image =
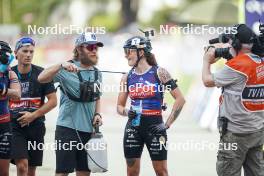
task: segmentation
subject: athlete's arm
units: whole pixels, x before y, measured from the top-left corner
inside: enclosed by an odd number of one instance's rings
[[[18,78],[15,72],[14,71],[10,71],[9,74],[10,83],[10,87],[8,88],[7,93],[6,95],[12,99],[20,99],[21,97],[21,88],[20,84],[18,80]]]
[[[126,107],[126,104],[128,96],[127,85],[126,86],[127,82],[127,74],[125,74],[122,78],[120,84],[120,89],[117,102],[117,110],[118,114],[122,115],[123,116],[127,116],[128,114],[128,110],[124,107]]]
[[[178,87],[174,88],[176,86],[171,86],[172,88],[170,91],[170,93],[173,97],[175,100],[171,113],[165,124],[168,128],[170,127],[172,123],[176,120],[180,113],[182,109],[184,104],[185,104],[185,100],[179,88]],[[168,82],[172,80],[172,78],[168,71],[166,69],[159,67],[158,72],[158,76],[160,80],[163,84],[167,84]]]
[[[52,81],[54,77],[59,71],[62,67],[63,68],[68,71],[71,72],[77,72],[78,70],[77,66],[75,64],[68,62],[62,62],[64,63],[60,63],[52,66],[48,68],[43,70],[38,77],[38,81],[41,83],[47,83]]]
[[[33,112],[26,112],[28,111],[21,112],[19,113],[24,114],[18,120],[21,126],[22,127],[23,127],[34,121],[36,119],[43,116],[57,106],[57,100],[56,93],[54,92],[51,93],[46,95],[48,101],[42,105],[39,109]]]
[[[56,93],[54,92],[52,93],[46,95],[46,96],[48,100],[47,102],[42,105],[39,109],[33,112],[33,114],[35,117],[36,118],[40,117],[44,115],[50,111],[57,106],[57,100]]]
[[[101,114],[101,99],[100,98],[98,99],[96,100],[95,109],[95,113]],[[98,72],[98,80],[101,85],[102,82],[102,73],[100,72]],[[102,92],[100,92],[100,97],[102,96]]]
[[[100,115],[101,111],[101,102],[99,98],[98,100],[96,100],[95,113],[99,113]]]
[[[96,99],[95,112],[96,116],[95,114],[93,121],[93,125],[97,125],[101,126],[103,123],[102,124],[101,109],[101,100],[99,99],[97,101]]]

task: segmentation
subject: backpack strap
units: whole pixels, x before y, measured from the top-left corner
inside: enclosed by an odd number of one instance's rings
[[[92,67],[94,68],[94,78],[95,78],[94,82],[96,82],[98,79],[98,69],[96,67]]]
[[[65,95],[65,92],[62,87],[63,86],[59,85],[55,88],[55,92],[57,92],[57,89],[60,88],[60,89]],[[74,63],[73,59],[71,59],[66,62]]]
[[[96,67],[92,67],[94,68],[93,73],[94,71],[94,81],[95,83],[98,79],[98,69]],[[77,72],[77,76],[78,76],[80,82],[83,82],[83,79],[80,72]]]
[[[83,82],[83,79],[80,72],[77,72],[77,77],[78,75],[79,82]]]

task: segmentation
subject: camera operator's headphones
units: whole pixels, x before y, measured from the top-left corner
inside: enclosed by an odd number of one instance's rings
[[[228,43],[231,38],[232,41],[231,46],[236,50],[240,50],[242,46],[242,45],[239,39],[237,38],[238,28],[242,26],[244,24],[238,24],[232,27],[236,29],[235,33],[236,31],[236,34],[231,34],[231,33],[227,31],[225,31],[229,33],[228,34],[226,33],[220,34],[219,39],[218,37],[217,44],[218,42],[223,43]],[[214,40],[213,42],[215,42]]]
[[[236,29],[236,34],[231,36],[234,36],[230,39],[232,39],[232,44],[231,44],[233,48],[237,51],[239,51],[242,47],[242,45],[239,39],[237,38],[238,28],[242,26],[244,24],[238,24],[234,26]]]
[[[238,24],[234,26],[236,29],[236,34],[231,34],[230,37],[232,40],[232,44],[231,44],[233,48],[237,51],[241,50],[242,47],[242,43],[247,43],[247,42],[250,43],[252,41],[253,44],[254,34],[254,32],[244,24]],[[241,39],[239,39],[238,35],[242,35],[248,37],[249,37],[248,41],[246,42],[242,42]],[[239,27],[240,29],[243,26],[245,26],[245,29],[243,30],[249,30],[247,31],[240,31],[241,33],[239,33]],[[252,34],[249,34],[250,30],[249,32],[250,29]],[[243,33],[241,32],[246,32],[245,34],[241,34]],[[251,36],[246,36],[249,35]]]

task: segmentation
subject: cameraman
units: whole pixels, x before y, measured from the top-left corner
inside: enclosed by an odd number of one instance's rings
[[[11,151],[11,142],[12,138],[10,120],[10,112],[8,106],[8,102],[9,98],[15,99],[19,99],[21,95],[20,86],[17,76],[14,72],[10,70],[9,65],[15,57],[11,54],[13,52],[12,51],[8,43],[4,42],[5,41],[0,41],[0,175],[3,176],[8,176],[9,174],[9,166]]]
[[[251,52],[253,44],[251,39],[255,37],[253,31],[244,24],[242,24],[237,26],[237,33],[233,39],[229,41],[232,50],[235,50],[232,55],[233,57],[227,61],[223,69],[215,73],[211,73],[211,64],[216,63],[215,52],[215,47],[210,46],[205,50],[202,77],[205,87],[222,87],[222,93],[220,100],[218,123],[220,134],[220,141],[216,165],[218,176],[240,176],[242,165],[244,169],[245,176],[264,176],[264,155],[263,151],[264,135],[263,128],[264,130],[264,97],[263,93],[264,77],[264,64],[263,59]],[[235,146],[233,148],[229,146]]]

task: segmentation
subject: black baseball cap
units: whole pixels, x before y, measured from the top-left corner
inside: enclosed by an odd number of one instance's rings
[[[253,39],[255,38],[255,34],[252,29],[247,26],[248,25],[243,24],[239,24],[234,27],[237,27],[237,31],[236,38],[239,39],[240,42],[243,43],[253,43]]]

